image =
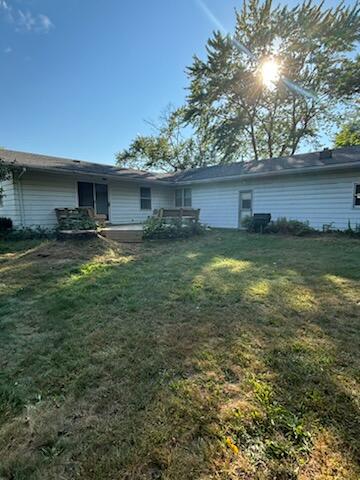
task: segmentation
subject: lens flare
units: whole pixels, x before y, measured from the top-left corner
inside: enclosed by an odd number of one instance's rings
[[[278,63],[273,59],[269,59],[262,63],[260,67],[261,71],[262,81],[263,83],[268,89],[273,90],[276,86],[276,85],[280,78],[280,67]]]

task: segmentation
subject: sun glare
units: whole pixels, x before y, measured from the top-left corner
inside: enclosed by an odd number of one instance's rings
[[[266,60],[261,66],[261,71],[262,81],[265,86],[270,89],[274,89],[280,77],[280,69],[279,65],[275,60],[271,59],[270,60]]]

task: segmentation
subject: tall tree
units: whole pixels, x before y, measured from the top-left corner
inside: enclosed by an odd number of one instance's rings
[[[358,2],[351,7],[345,7],[342,1],[336,8],[325,8],[323,4],[307,0],[294,8],[272,4],[272,0],[245,0],[242,9],[236,12],[236,25],[233,37],[217,31],[207,42],[207,57],[204,61],[195,56],[192,64],[187,70],[190,82],[186,118],[196,128],[206,124],[211,143],[215,145],[219,158],[224,162],[242,158],[255,158],[280,156],[295,153],[301,144],[316,140],[324,127],[334,120],[334,112],[347,106],[341,89],[334,89],[334,72],[341,72],[342,66],[350,64],[348,58],[360,37],[360,8]]]
[[[191,135],[184,121],[184,107],[175,109],[170,106],[163,112],[158,123],[150,123],[155,133],[147,136],[139,135],[133,140],[128,149],[124,149],[116,155],[118,165],[125,167],[131,167],[149,170],[176,171],[205,165],[217,162],[212,155],[212,151],[207,141],[206,130],[199,128],[197,134]]]
[[[335,146],[337,147],[356,146],[360,146],[360,119],[358,119],[348,123],[344,124],[340,130],[336,135],[335,140]]]

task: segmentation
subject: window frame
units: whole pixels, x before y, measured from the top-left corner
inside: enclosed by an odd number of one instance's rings
[[[355,182],[353,186],[353,208],[358,209],[360,208],[360,198],[359,200],[359,204],[356,204],[356,196],[359,195],[360,195],[360,180],[359,182]],[[356,191],[358,187],[359,191],[358,195],[356,192]]]
[[[183,204],[183,189],[181,188],[179,189],[175,189],[174,195],[175,207],[176,208],[182,208]],[[179,192],[180,194],[180,205],[177,204],[178,196]]]
[[[183,207],[186,208],[192,208],[192,191],[191,187],[185,187],[187,188],[183,188]],[[188,197],[188,199],[190,198],[190,205],[186,205],[185,203],[186,197],[185,198],[185,193],[186,189],[189,193],[190,191],[190,197]]]
[[[152,194],[151,187],[146,187],[142,186],[144,187],[140,187],[140,210],[144,210],[151,211],[152,209]],[[148,207],[144,207],[143,205],[143,201],[147,202],[149,201],[150,202],[150,206]],[[146,190],[149,192],[149,196],[145,195],[144,197],[144,190]]]
[[[192,208],[192,188],[190,187],[185,187],[176,189],[175,188],[174,197],[175,208]],[[188,190],[190,193],[190,205],[185,205],[185,190]],[[178,195],[180,192],[180,205],[177,205]]]

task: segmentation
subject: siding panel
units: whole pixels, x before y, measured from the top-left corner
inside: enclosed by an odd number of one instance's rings
[[[7,217],[12,219],[14,225],[17,226],[20,224],[20,216],[19,212],[17,199],[16,190],[13,180],[11,179],[0,183],[3,189],[4,196],[0,205],[0,217]]]
[[[360,183],[360,172],[348,172],[344,173],[331,173],[315,175],[296,175],[287,177],[258,180],[216,183],[214,184],[192,185],[193,208],[201,208],[201,220],[211,226],[227,228],[238,228],[238,202],[240,190],[253,190],[253,213],[271,213],[273,219],[284,217],[310,222],[313,227],[321,229],[324,224],[334,223],[334,227],[340,229],[346,228],[349,220],[354,225],[360,222],[360,208],[353,208],[353,193],[354,183]]]
[[[56,175],[30,171],[25,173],[21,180],[21,192],[24,215],[24,225],[30,227],[40,226],[50,228],[56,225],[55,208],[70,208],[78,206],[77,187],[77,181],[107,183],[102,180],[89,177],[76,177],[68,175]],[[110,222],[119,224],[143,222],[151,214],[153,209],[172,206],[173,194],[171,188],[157,187],[151,187],[152,193],[152,210],[140,210],[140,185],[124,182],[109,182],[108,186],[110,207]]]

